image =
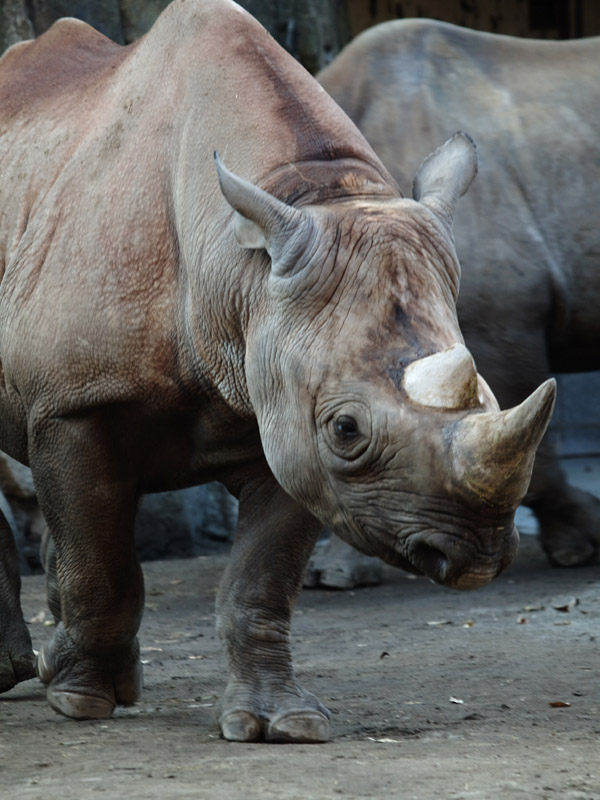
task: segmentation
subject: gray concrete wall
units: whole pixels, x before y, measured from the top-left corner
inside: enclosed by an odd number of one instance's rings
[[[600,372],[557,375],[558,391],[556,408],[551,425],[559,454],[564,457],[581,456],[600,456]]]

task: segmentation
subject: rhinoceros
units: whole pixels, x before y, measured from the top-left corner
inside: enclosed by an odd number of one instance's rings
[[[474,31],[438,21],[414,19],[383,23],[359,35],[318,77],[319,82],[355,122],[401,187],[409,185],[415,168],[434,143],[459,126],[470,132],[478,144],[479,178],[458,209],[454,225],[456,248],[462,268],[458,315],[465,342],[502,406],[515,405],[552,373],[600,370],[600,87],[600,37],[574,41],[534,41]],[[528,494],[524,500],[538,518],[540,543],[552,564],[559,566],[585,565],[598,560],[600,553],[600,504],[595,497],[568,484],[558,462],[552,442],[546,436],[539,449]],[[323,583],[344,586],[379,580],[372,564],[336,543],[329,552],[319,552],[308,580],[313,586],[324,572]]]
[[[416,174],[414,199],[406,199],[357,128],[310,75],[278,46],[253,18],[230,0],[175,0],[139,42],[122,48],[75,19],[61,20],[39,39],[10,48],[0,63],[1,152],[0,447],[30,467],[52,537],[47,552],[49,604],[58,622],[53,637],[39,652],[37,670],[52,708],[72,718],[103,718],[139,697],[141,680],[137,633],[143,606],[143,576],[134,552],[133,523],[139,494],[220,479],[239,500],[239,521],[231,556],[217,595],[217,626],[226,648],[230,675],[219,710],[221,732],[230,740],[323,741],[330,736],[329,712],[294,676],[289,647],[290,618],[310,552],[324,523],[361,551],[461,590],[484,586],[510,562],[517,544],[513,513],[527,490],[535,451],[552,412],[556,385],[548,380],[520,405],[502,412],[463,342],[456,315],[459,269],[452,238],[453,209],[476,173],[476,153],[470,137],[458,132],[428,157]],[[1,584],[4,628],[1,655],[5,685],[23,674],[10,664],[31,664],[22,615],[15,624],[18,584],[8,558]]]

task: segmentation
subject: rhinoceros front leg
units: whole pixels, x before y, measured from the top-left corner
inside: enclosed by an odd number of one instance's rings
[[[269,477],[265,482],[243,492],[240,500],[238,528],[228,567],[220,584],[217,600],[217,624],[219,633],[226,645],[230,676],[220,707],[220,726],[224,738],[236,741],[322,742],[329,739],[329,713],[316,697],[303,689],[295,677],[291,659],[289,637],[291,613],[301,586],[307,561],[320,529],[320,524],[297,504]]]
[[[4,514],[0,510],[0,692],[6,692],[18,683],[35,677],[35,662],[30,635],[24,619],[20,604],[20,593],[21,585],[19,559],[15,542],[10,526]]]
[[[130,704],[136,700],[141,690],[141,669],[136,635],[143,607],[143,578],[135,553],[133,530],[136,502],[136,482],[126,434],[108,420],[103,419],[100,412],[95,418],[70,420],[53,420],[37,427],[30,441],[31,465],[41,506],[48,523],[51,551],[46,553],[46,566],[52,570],[49,577],[50,605],[59,622],[51,641],[42,647],[37,662],[38,675],[47,686],[47,700],[56,711],[76,719],[106,718],[117,704]]]

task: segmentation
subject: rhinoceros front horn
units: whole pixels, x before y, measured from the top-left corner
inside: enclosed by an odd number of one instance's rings
[[[556,392],[556,381],[550,378],[521,404],[509,410],[468,415],[456,425],[452,438],[452,474],[457,483],[474,493],[486,503],[514,510],[524,497],[529,486],[536,450],[546,430],[553,411]]]

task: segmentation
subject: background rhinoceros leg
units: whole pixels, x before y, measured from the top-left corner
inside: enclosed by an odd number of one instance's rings
[[[89,417],[70,420],[54,419],[36,427],[30,439],[31,465],[41,506],[47,521],[55,550],[47,548],[46,561],[50,570],[50,602],[54,614],[61,619],[50,642],[44,645],[38,657],[38,675],[47,686],[47,698],[54,709],[72,718],[102,718],[110,715],[116,704],[130,704],[140,695],[141,671],[136,635],[143,607],[143,578],[135,553],[133,527],[136,505],[136,474],[127,435],[109,412],[99,411]]]
[[[238,529],[227,569],[220,584],[217,600],[217,621],[219,633],[225,644],[229,663],[230,678],[220,706],[220,724],[223,736],[228,740],[247,741],[259,740],[293,742],[309,742],[326,741],[329,737],[329,713],[316,697],[304,690],[295,677],[291,660],[289,637],[291,612],[300,589],[307,561],[320,529],[320,524],[282,491],[270,474],[262,483],[244,489],[240,498]]]
[[[539,446],[529,492],[524,503],[530,507],[538,518],[540,544],[552,563],[557,566],[568,567],[585,565],[596,561],[600,553],[600,500],[584,491],[569,485],[566,480],[550,442],[545,441]]]
[[[0,692],[6,692],[18,683],[35,677],[35,662],[30,635],[24,619],[20,604],[20,593],[21,585],[19,557],[11,528],[4,513],[0,509]]]
[[[488,324],[488,320],[504,320],[507,312],[503,305],[505,295],[499,290],[485,292],[486,306],[481,308],[467,281],[461,287],[464,313],[459,302],[459,317],[466,343],[483,375],[495,394],[502,408],[509,408],[518,404],[551,375],[547,337],[548,322],[544,286],[525,285],[513,295],[520,305],[511,309],[509,323],[496,328]],[[538,447],[529,491],[522,504],[531,508],[538,520],[540,544],[552,563],[561,567],[585,565],[597,558],[600,548],[600,504],[590,494],[568,485],[552,443],[551,429]],[[539,295],[538,310],[529,307]],[[483,322],[472,327],[472,320],[478,318]],[[501,305],[492,307],[495,297]],[[469,306],[473,313],[468,315]]]
[[[382,578],[382,565],[379,559],[364,555],[353,548],[335,535],[327,532],[327,537],[318,542],[310,558],[304,579],[304,587],[308,588],[323,587],[337,589],[350,589],[360,586],[378,585]]]

